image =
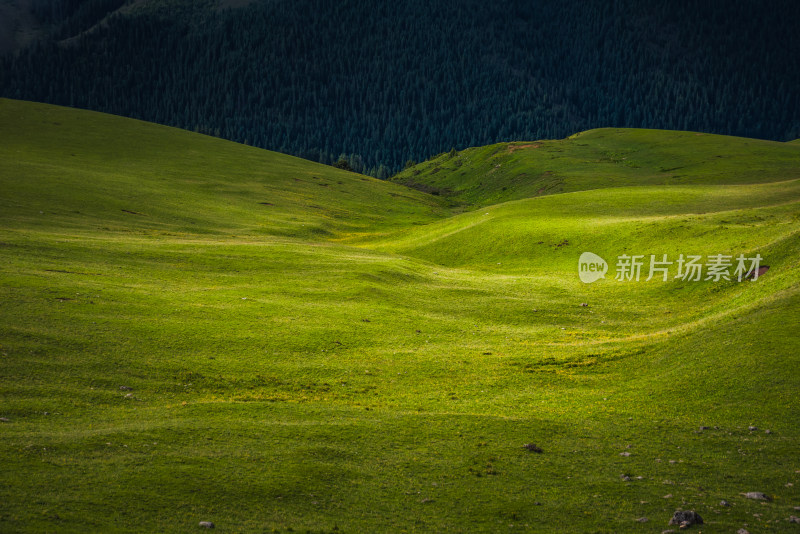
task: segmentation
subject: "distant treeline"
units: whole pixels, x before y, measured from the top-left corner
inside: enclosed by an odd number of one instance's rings
[[[795,0],[671,0],[667,2],[632,0],[508,0],[500,3],[481,0],[261,0],[239,9],[217,10],[211,1],[164,0],[126,7],[121,14],[104,17],[124,2],[112,0],[66,0],[36,4],[57,30],[53,38],[0,62],[0,95],[98,110],[185,128],[383,177],[402,168],[410,160],[418,161],[447,150],[504,141],[562,137],[581,130],[605,126],[683,129],[779,140],[800,137],[800,3]],[[78,35],[64,44],[55,41]]]

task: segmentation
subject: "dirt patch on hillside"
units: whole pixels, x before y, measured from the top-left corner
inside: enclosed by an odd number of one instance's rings
[[[770,266],[766,265],[764,265],[759,267],[757,275],[759,278],[763,276],[770,268]],[[747,279],[753,279],[756,277],[754,272],[751,272],[744,277]]]
[[[541,147],[541,145],[537,143],[531,143],[533,144],[515,145],[510,145],[508,148],[508,153],[512,153],[517,150],[524,149],[536,149]]]

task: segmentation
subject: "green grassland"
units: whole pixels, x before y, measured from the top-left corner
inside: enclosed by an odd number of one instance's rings
[[[220,532],[662,532],[676,508],[697,510],[705,519],[701,532],[793,532],[800,502],[800,371],[800,145],[677,132],[596,129],[564,140],[470,149],[421,164],[396,177],[432,194],[270,152],[151,124],[63,108],[0,99],[0,418],[0,532],[197,532],[199,521],[213,521]],[[615,281],[614,260],[621,254],[760,254],[771,269],[756,282]],[[608,278],[587,286],[577,279],[578,256],[587,249],[609,260]],[[745,499],[749,491],[765,492],[769,502]],[[542,447],[541,455],[524,449],[526,442]]]

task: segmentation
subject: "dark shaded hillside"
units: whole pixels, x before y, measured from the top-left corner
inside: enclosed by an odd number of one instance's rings
[[[800,136],[800,41],[800,4],[792,0],[713,2],[566,1],[485,3],[478,0],[425,2],[278,0],[255,2],[241,9],[218,10],[215,2],[149,1],[132,4],[67,44],[44,43],[5,60],[0,71],[0,95],[94,109],[199,131],[332,164],[344,153],[354,169],[382,177],[402,168],[407,160],[421,160],[445,150],[509,140],[559,138],[577,131],[606,126],[692,130],[778,140]],[[68,26],[55,24],[61,40],[69,35]],[[102,7],[114,2],[90,2]]]

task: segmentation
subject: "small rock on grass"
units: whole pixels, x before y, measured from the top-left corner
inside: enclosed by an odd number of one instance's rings
[[[645,523],[649,521],[650,520],[646,517],[641,517],[636,519],[636,521],[640,523]]]
[[[199,524],[200,527],[210,529],[216,528],[213,522],[207,521],[200,521]]]
[[[535,444],[531,443],[528,443],[523,445],[524,448],[531,452],[540,453],[544,452],[543,451],[540,447]]]
[[[628,457],[632,454],[630,452],[624,451],[619,454],[621,456]]]
[[[759,429],[755,426],[749,426],[748,429],[750,431],[756,431]]]
[[[674,513],[668,524],[671,525],[678,525],[682,528],[685,528],[694,524],[703,524],[703,520],[700,515],[693,511],[676,510]]]
[[[725,507],[729,507],[731,506],[729,502],[726,500],[721,500],[720,503],[721,506]]]
[[[4,422],[10,422],[10,419],[9,419],[5,417],[0,417],[0,422],[6,423]]]
[[[751,534],[746,529],[742,528],[737,531],[737,534]]]
[[[768,501],[771,500],[765,493],[759,492],[748,492],[746,493],[742,493],[743,496],[749,499],[760,500]]]
[[[790,516],[788,520],[789,521],[792,523],[795,523],[800,524],[800,517],[792,516]]]
[[[128,386],[123,385],[119,387],[119,390],[124,391],[131,391],[132,389],[132,388]]]

